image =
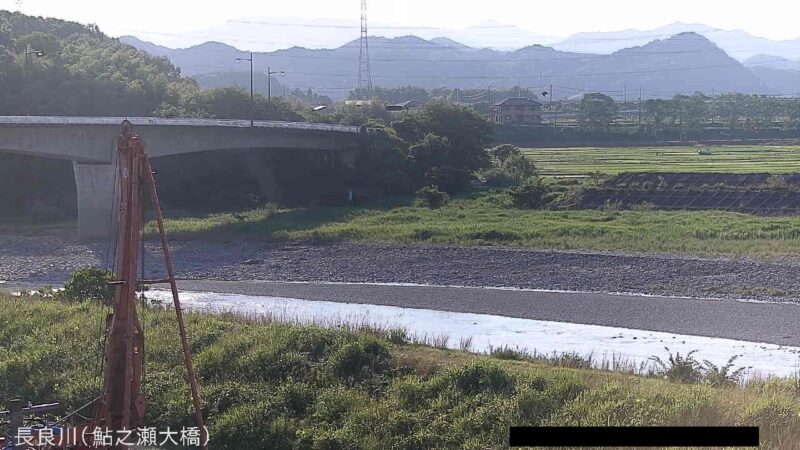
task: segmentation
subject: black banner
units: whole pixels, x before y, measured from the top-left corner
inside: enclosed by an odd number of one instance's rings
[[[509,446],[514,447],[545,446],[565,446],[592,447],[615,446],[650,446],[695,447],[709,446],[720,447],[759,447],[759,431],[758,427],[699,427],[510,427]]]

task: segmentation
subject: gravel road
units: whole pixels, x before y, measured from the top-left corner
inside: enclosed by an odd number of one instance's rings
[[[315,246],[303,244],[274,244],[242,240],[223,242],[203,240],[176,240],[171,243],[177,275],[183,279],[363,282],[508,287],[595,292],[618,292],[678,296],[744,298],[786,301],[800,298],[800,259],[766,261],[743,258],[701,258],[673,255],[546,251],[485,247],[344,243]],[[0,234],[0,283],[61,284],[72,270],[89,265],[104,267],[106,259],[112,259],[106,242],[83,243],[67,232],[49,232],[45,234]],[[147,242],[147,278],[163,276],[156,241]]]

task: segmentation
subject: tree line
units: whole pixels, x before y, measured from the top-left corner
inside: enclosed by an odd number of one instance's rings
[[[734,93],[722,93],[711,96],[698,92],[690,95],[678,94],[670,98],[654,98],[641,100],[619,101],[604,93],[588,92],[570,100],[549,101],[549,91],[538,92],[528,88],[517,87],[506,89],[459,89],[441,88],[428,90],[414,85],[394,88],[375,87],[369,94],[365,89],[351,91],[349,99],[373,97],[380,103],[397,103],[409,100],[421,101],[440,100],[468,105],[479,113],[488,115],[492,105],[510,97],[525,97],[540,101],[542,110],[542,126],[575,127],[589,131],[631,131],[632,126],[642,133],[656,134],[668,130],[698,130],[704,128],[723,128],[753,131],[775,129],[800,129],[800,98],[784,98],[771,96]]]

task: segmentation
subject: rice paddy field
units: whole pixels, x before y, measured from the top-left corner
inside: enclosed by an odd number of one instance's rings
[[[597,171],[609,174],[615,174],[625,172],[715,172],[748,173],[760,172],[781,173],[800,172],[800,145],[771,146],[767,145],[737,145],[733,146],[711,146],[712,155],[700,155],[697,151],[705,147],[699,146],[628,147],[530,148],[522,150],[531,158],[544,175],[560,176],[583,175]]]

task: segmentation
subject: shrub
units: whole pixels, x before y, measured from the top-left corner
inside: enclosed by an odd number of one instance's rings
[[[643,201],[645,202],[638,203],[632,206],[632,210],[639,212],[645,212],[654,211],[656,208],[655,204],[651,202]]]
[[[70,275],[68,280],[61,295],[62,299],[73,301],[94,300],[98,300],[107,305],[113,303],[114,291],[113,287],[110,283],[114,277],[111,272],[92,267],[78,269]]]
[[[447,369],[438,377],[438,381],[454,387],[458,391],[466,395],[476,395],[481,393],[510,394],[514,393],[515,389],[515,384],[510,374],[504,369],[494,364],[482,362],[478,362],[458,367],[451,367]]]
[[[787,187],[786,181],[783,175],[773,174],[767,178],[766,183],[767,187],[771,189],[783,189]]]
[[[436,186],[430,185],[419,189],[416,193],[416,205],[435,209],[444,206],[449,202],[450,198],[448,194],[439,190]]]
[[[390,366],[391,358],[388,347],[382,342],[370,336],[364,336],[353,342],[341,346],[330,358],[331,370],[336,377],[352,383],[360,381],[382,372]]]
[[[499,168],[495,168],[486,171],[482,174],[482,178],[483,178],[486,185],[492,187],[506,187],[514,185],[514,178],[510,175],[508,171]]]
[[[493,348],[490,351],[490,356],[498,359],[505,360],[515,360],[520,361],[530,359],[531,355],[527,351],[516,348],[513,348],[506,346],[503,347]]]
[[[509,190],[509,194],[512,200],[513,205],[518,208],[534,209],[543,207],[545,204],[545,195],[548,191],[547,187],[543,185],[540,178],[536,177],[529,179],[520,185]]]
[[[497,146],[492,148],[488,152],[490,156],[497,160],[500,167],[504,167],[506,162],[512,157],[521,154],[520,148],[510,144],[501,144]]]
[[[537,169],[531,160],[531,159],[521,154],[515,154],[508,159],[504,165],[504,169],[515,183],[522,183],[529,179],[536,177],[538,173]]]
[[[716,387],[723,387],[735,385],[740,382],[744,372],[747,368],[743,367],[733,370],[735,360],[742,355],[734,355],[728,360],[726,364],[722,366],[718,366],[707,360],[703,360],[703,370],[704,368],[703,381],[706,383]]]
[[[702,372],[700,364],[693,356],[696,350],[690,351],[685,355],[681,355],[678,351],[673,355],[668,347],[664,347],[668,353],[668,358],[666,362],[656,355],[649,359],[655,363],[657,368],[664,377],[670,381],[686,383],[697,382],[702,378]]]
[[[622,208],[622,203],[619,201],[613,201],[609,199],[607,199],[604,204],[602,208],[603,211],[608,212],[616,212],[621,210]]]

